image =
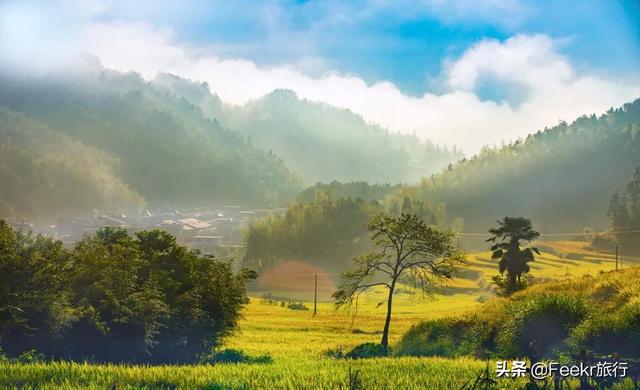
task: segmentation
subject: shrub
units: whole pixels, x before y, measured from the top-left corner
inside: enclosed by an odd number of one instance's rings
[[[492,277],[492,283],[495,287],[495,292],[497,296],[504,297],[514,293],[518,291],[524,290],[527,286],[529,282],[527,278],[523,278],[515,283],[512,291],[509,290],[509,283],[507,278],[501,275],[496,275]]]
[[[302,303],[289,303],[288,305],[287,303],[287,308],[293,310],[301,310],[306,311],[310,309],[305,305]]]
[[[389,355],[389,350],[384,346],[380,344],[374,343],[365,343],[355,347],[345,355],[346,358],[357,359],[367,358],[384,357]]]
[[[474,338],[473,329],[469,322],[462,319],[440,319],[435,321],[424,322],[412,327],[402,338],[397,347],[397,354],[402,355],[425,356],[440,356],[455,357],[470,354],[475,352],[479,342]]]
[[[507,358],[526,356],[533,358],[539,358],[548,354],[554,347],[558,347],[568,337],[570,329],[578,324],[585,318],[587,311],[587,306],[581,297],[569,295],[565,292],[556,294],[542,295],[530,295],[518,300],[510,302],[506,308],[507,320],[502,326],[498,335],[496,348],[498,355]]]
[[[341,359],[345,358],[347,353],[345,350],[344,346],[338,346],[338,347],[330,349],[327,350],[322,353],[323,356],[334,359]]]
[[[335,359],[360,359],[381,357],[390,356],[390,350],[382,345],[375,343],[364,343],[355,347],[346,353],[344,346],[340,346],[336,348],[327,350],[322,354],[323,356]]]
[[[232,363],[230,364],[245,363],[255,363],[264,364],[271,363],[273,360],[269,354],[264,354],[256,356],[250,356],[240,350],[232,349],[225,349],[205,356],[200,359],[200,363],[217,364],[225,364]]]
[[[636,301],[625,305],[620,309],[606,313],[600,313],[591,316],[572,331],[570,341],[571,344],[576,350],[585,349],[599,355],[607,355],[616,354],[624,357],[636,359],[640,358],[640,302]]]
[[[16,359],[12,359],[16,362],[29,364],[30,363],[37,363],[45,361],[45,356],[41,353],[39,353],[35,350],[28,350],[30,351],[25,351],[20,354]]]
[[[606,250],[604,251],[612,250],[615,246],[615,244],[613,238],[609,236],[600,235],[596,235],[592,241],[590,247],[596,250]]]

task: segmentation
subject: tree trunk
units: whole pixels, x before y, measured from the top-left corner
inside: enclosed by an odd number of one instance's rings
[[[516,289],[517,281],[515,273],[508,273],[508,293],[513,293]]]
[[[387,312],[382,337],[381,344],[388,350],[388,337],[391,318],[392,307],[393,295],[395,287],[395,281],[393,281],[389,290],[389,294],[387,304]]]

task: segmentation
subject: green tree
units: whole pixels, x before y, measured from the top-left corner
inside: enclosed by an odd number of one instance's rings
[[[627,228],[629,224],[629,214],[626,205],[627,202],[625,196],[620,194],[616,189],[610,198],[607,211],[607,215],[610,220],[611,228],[615,231],[623,230]]]
[[[65,249],[60,241],[16,232],[5,222],[0,221],[0,348],[12,356],[34,349],[50,357],[115,362],[160,363],[193,362],[216,347],[234,330],[242,309],[247,302],[245,285],[257,275],[246,269],[234,275],[230,262],[222,262],[176,244],[175,237],[161,230],[142,231],[131,237],[124,229],[106,227],[86,237],[70,251]]]
[[[357,301],[359,295],[373,287],[380,286],[387,289],[387,312],[381,342],[384,347],[388,349],[388,338],[392,312],[393,296],[400,281],[412,282],[425,291],[432,287],[434,283],[451,277],[455,269],[462,261],[462,255],[454,243],[455,234],[448,231],[441,231],[426,224],[418,215],[402,214],[400,216],[382,215],[375,216],[368,225],[368,230],[373,233],[372,238],[375,247],[374,251],[363,255],[355,259],[355,268],[344,273],[338,289],[333,295],[337,307],[350,306]]]
[[[630,227],[631,229],[640,228],[640,166],[637,166],[631,181],[627,185],[627,197]]]
[[[534,260],[534,252],[540,254],[538,249],[531,246],[531,242],[541,235],[532,228],[532,224],[529,219],[522,217],[505,217],[498,222],[498,227],[489,229],[489,233],[493,236],[486,241],[495,243],[489,248],[492,252],[491,259],[499,259],[499,271],[501,275],[506,272],[507,276],[506,283],[506,293],[509,294],[519,289],[522,285],[521,276],[531,270],[528,263]],[[529,245],[523,248],[525,242]]]
[[[43,237],[14,231],[8,224],[0,219],[0,347],[9,354],[17,354],[26,350],[37,349],[46,354],[54,352],[54,341],[63,337],[70,321],[73,319],[73,312],[69,308],[67,295],[64,288],[68,279],[69,255],[60,242]]]

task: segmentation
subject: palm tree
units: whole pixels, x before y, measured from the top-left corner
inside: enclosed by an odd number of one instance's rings
[[[500,274],[507,273],[507,282],[506,293],[509,294],[517,290],[521,284],[521,276],[530,271],[529,262],[534,260],[534,253],[541,255],[538,249],[531,246],[531,242],[540,236],[538,232],[533,230],[531,221],[523,217],[504,217],[502,220],[498,221],[498,227],[489,229],[489,231],[493,236],[486,241],[495,243],[490,249],[492,252],[492,259],[499,259],[499,270]],[[522,245],[524,241],[528,245],[523,248]]]

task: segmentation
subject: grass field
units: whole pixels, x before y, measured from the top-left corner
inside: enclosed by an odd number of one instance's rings
[[[213,366],[138,366],[55,363],[26,364],[0,363],[0,387],[5,388],[156,388],[248,388],[291,389],[324,388],[328,389],[349,388],[349,371],[353,376],[357,372],[363,388],[416,389],[459,389],[486,367],[486,362],[469,358],[455,359],[429,358],[390,358],[359,360],[335,360],[323,356],[324,351],[341,347],[346,349],[365,342],[379,342],[385,311],[376,304],[384,300],[384,290],[375,290],[365,296],[360,302],[357,314],[335,311],[330,301],[319,302],[317,317],[312,316],[312,302],[305,302],[310,311],[294,310],[275,304],[266,304],[259,293],[255,294],[247,308],[236,334],[227,341],[225,347],[239,349],[251,355],[269,354],[273,359],[273,363],[259,364],[224,364]],[[491,296],[489,278],[496,273],[496,264],[489,260],[489,253],[470,254],[466,272],[455,279],[440,293],[428,297],[404,287],[395,299],[390,338],[392,345],[412,325],[422,320],[454,315],[474,308]],[[556,254],[544,253],[534,264],[532,275],[538,278],[561,279],[613,269],[615,265],[611,255],[595,253],[582,249],[583,245],[567,242],[543,243],[553,247]],[[524,382],[506,379],[500,382],[500,388],[521,388]],[[287,291],[269,291],[274,296],[283,296]],[[491,371],[495,368],[494,363],[489,364]]]

